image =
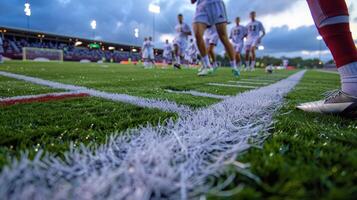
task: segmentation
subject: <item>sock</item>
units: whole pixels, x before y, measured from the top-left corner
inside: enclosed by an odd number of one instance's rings
[[[246,61],[245,63],[245,67],[246,69],[250,67],[249,62],[250,61]]]
[[[179,56],[177,56],[176,59],[177,64],[181,64],[181,57]]]
[[[255,67],[256,61],[252,61],[251,64],[250,68],[251,66],[251,69],[255,69]]]
[[[203,57],[202,60],[203,68],[211,68],[211,66],[208,55],[207,55]]]
[[[338,24],[328,25],[321,28],[319,28],[319,31],[324,40],[326,44],[329,48],[333,56],[337,66],[338,67],[344,66],[350,63],[355,62],[357,61],[357,51],[351,34],[349,25],[348,23],[344,23],[342,24]]]
[[[235,60],[231,61],[230,60],[230,64],[233,69],[237,69],[237,64]]]
[[[342,91],[352,96],[357,97],[357,62],[353,62],[353,63],[348,64],[339,68],[338,70],[340,74],[341,78],[342,87]]]

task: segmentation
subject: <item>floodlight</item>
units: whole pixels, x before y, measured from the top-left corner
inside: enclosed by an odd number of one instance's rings
[[[261,44],[258,48],[258,50],[264,50],[266,48],[262,45]]]
[[[30,17],[31,16],[31,12],[30,3],[26,3],[24,4],[25,8],[24,11],[26,16]]]
[[[97,26],[97,24],[96,20],[92,20],[90,26],[91,24],[92,29],[95,30]]]
[[[76,41],[78,42],[75,42],[75,46],[79,46],[83,44],[84,43],[80,41]]]
[[[319,41],[323,39],[322,36],[317,36],[316,39],[319,40]]]
[[[148,7],[150,13],[151,12],[156,14],[158,14],[162,11],[161,10],[160,6],[159,6],[155,4],[151,3],[150,5],[149,3],[149,9]]]
[[[139,38],[139,29],[137,28],[134,29],[134,34],[135,38]]]

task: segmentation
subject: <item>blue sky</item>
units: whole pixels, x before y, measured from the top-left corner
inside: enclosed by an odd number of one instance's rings
[[[163,40],[167,38],[172,38],[173,34],[173,29],[176,23],[176,17],[177,13],[183,13],[187,23],[191,24],[192,19],[194,12],[194,6],[190,5],[190,0],[30,0],[32,12],[31,21],[31,28],[37,30],[88,38],[92,38],[92,32],[90,26],[90,21],[95,19],[97,23],[96,35],[97,39],[122,43],[141,44],[141,39],[146,36],[152,35],[153,30],[152,26],[153,20],[152,14],[148,12],[148,5],[153,2],[161,6],[161,13],[156,16],[156,30],[157,46],[162,45]],[[318,57],[319,43],[315,38],[318,34],[314,26],[305,0],[225,0],[230,20],[237,16],[241,16],[243,23],[248,23],[248,13],[252,10],[257,11],[258,17],[265,25],[268,32],[266,38],[262,41],[266,49],[259,54],[278,56],[289,56]],[[24,6],[25,0],[0,0],[0,25],[25,28],[26,26],[26,18],[24,14]],[[357,40],[357,2],[352,2],[355,0],[347,0],[351,15],[352,31],[355,39]],[[322,55],[325,60],[330,59],[331,56],[324,45]],[[134,38],[134,28],[140,29],[140,39]],[[222,52],[222,47],[220,46],[217,51]]]

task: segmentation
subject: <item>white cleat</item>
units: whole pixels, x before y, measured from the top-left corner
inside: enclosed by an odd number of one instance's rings
[[[304,111],[309,112],[315,113],[332,114],[337,114],[343,116],[350,117],[354,118],[357,117],[357,97],[354,97],[347,94],[339,90],[334,92],[330,93],[326,100],[306,103],[298,105],[297,108]]]
[[[210,70],[206,68],[203,68],[205,69],[201,69],[203,70],[201,71],[196,75],[201,76],[206,76],[210,74]]]

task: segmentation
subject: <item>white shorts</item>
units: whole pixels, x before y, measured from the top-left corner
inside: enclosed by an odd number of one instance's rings
[[[166,61],[171,61],[172,59],[172,54],[170,53],[165,53],[164,52],[163,57]]]
[[[205,42],[207,46],[211,45],[212,44],[215,46],[217,46],[219,38],[220,37],[216,34],[217,35],[213,35],[205,39]]]
[[[196,8],[195,17],[194,15],[193,23],[202,23],[210,26],[222,23],[227,23],[228,19],[225,5],[223,1],[219,1],[221,2],[217,2],[207,3],[202,5],[198,5]]]
[[[245,47],[247,51],[248,50],[251,49],[253,47],[258,47],[258,46],[260,43],[260,37],[248,37],[246,41]]]
[[[187,40],[179,38],[178,38],[174,40],[174,45],[177,45],[179,49],[179,53],[182,57],[184,55],[187,45]]]
[[[244,43],[242,42],[240,43],[233,43],[233,46],[236,53],[241,53],[243,49],[244,45]]]
[[[144,50],[142,53],[142,58],[144,59],[148,59],[149,58],[149,54],[148,50]]]

